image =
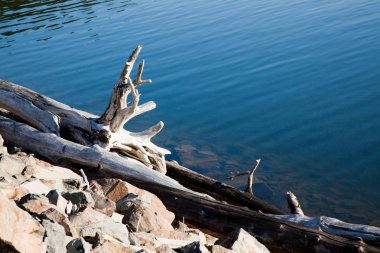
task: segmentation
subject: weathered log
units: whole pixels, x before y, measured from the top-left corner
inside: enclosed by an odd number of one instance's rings
[[[138,106],[139,94],[136,88],[140,84],[148,82],[141,79],[144,63],[141,63],[136,79],[132,81],[130,77],[131,70],[141,48],[137,47],[128,60],[120,78],[114,87],[107,110],[100,119],[94,115],[74,109],[27,89],[0,79],[0,107],[15,115],[14,120],[10,119],[11,115],[7,114],[0,115],[0,131],[6,142],[37,154],[54,163],[73,167],[80,166],[93,169],[106,175],[115,175],[152,192],[159,196],[170,210],[176,213],[177,217],[205,229],[221,234],[225,234],[236,228],[243,228],[257,237],[274,252],[380,252],[379,245],[380,232],[378,228],[368,226],[349,224],[331,218],[281,215],[282,211],[256,199],[252,195],[244,193],[226,185],[188,170],[174,163],[169,162],[165,163],[164,156],[168,151],[154,145],[149,140],[164,127],[162,122],[140,133],[132,133],[123,129],[123,125],[132,117],[156,107],[152,101]],[[183,185],[164,175],[149,169],[153,166],[157,171],[165,172],[166,163],[170,169],[168,175],[179,180]],[[127,106],[127,95],[132,93],[132,104]],[[200,194],[194,191],[206,193],[215,198]]]
[[[28,124],[38,129],[38,125],[33,124],[33,113],[27,108],[33,105],[41,111],[45,111],[50,115],[56,115],[59,119],[59,129],[62,137],[80,144],[91,147],[93,146],[92,139],[102,139],[102,135],[106,133],[100,131],[98,127],[93,127],[95,120],[98,116],[72,108],[43,95],[4,80],[0,80],[0,99],[9,111],[20,117],[24,111],[19,109],[21,104],[27,113],[27,117],[22,118]],[[254,210],[260,210],[264,212],[276,214],[283,214],[284,212],[252,196],[250,196],[230,186],[221,183],[180,166],[176,166],[174,162],[168,162],[165,166],[170,166],[168,173],[169,177],[173,178],[189,189],[207,194],[220,200],[233,204],[246,206]],[[137,137],[141,140],[148,138],[148,142],[163,126],[163,122],[159,122],[158,124],[140,133],[130,133],[130,136]],[[63,162],[62,154],[58,153],[52,159],[50,154],[39,154],[46,151],[40,149],[42,144],[31,147],[23,147],[33,152],[35,152],[56,164],[55,158]],[[11,104],[4,98],[10,94],[14,94]],[[44,121],[50,122],[50,117],[41,119]],[[126,163],[129,163],[130,159],[126,156]],[[24,144],[21,139],[19,140],[20,146]],[[121,173],[125,173],[125,169],[121,169]],[[124,166],[128,168],[131,165],[125,164]],[[83,164],[90,167],[93,165],[87,164]],[[97,149],[98,153],[102,149]],[[124,154],[119,149],[119,153]],[[123,162],[120,158],[118,161]],[[122,132],[123,134],[128,131]]]
[[[71,165],[80,165],[80,166],[104,170],[106,172],[114,173],[124,177],[131,181],[137,180],[141,180],[169,186],[174,189],[192,192],[175,181],[167,176],[148,168],[141,163],[133,159],[126,157],[122,157],[114,153],[105,150],[97,146],[89,147],[78,144],[64,139],[50,133],[43,133],[27,125],[2,116],[0,116],[0,133],[3,137],[6,143],[20,147],[24,150],[41,156],[54,164],[70,166]]]

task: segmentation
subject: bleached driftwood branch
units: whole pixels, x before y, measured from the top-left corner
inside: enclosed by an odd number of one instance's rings
[[[131,119],[141,114],[154,109],[156,105],[152,100],[139,106],[139,101],[140,95],[136,87],[145,83],[151,83],[151,80],[143,80],[142,76],[144,65],[144,60],[139,66],[136,78],[132,81],[130,76],[134,64],[140,52],[142,47],[138,46],[131,54],[124,67],[121,76],[114,86],[107,109],[100,118],[94,115],[71,108],[65,105],[27,89],[5,81],[0,81],[0,107],[11,112],[28,124],[43,132],[56,134],[58,136],[62,135],[66,138],[86,146],[98,145],[108,151],[115,152],[123,156],[129,157],[142,163],[146,166],[154,169],[164,174],[166,173],[165,155],[171,152],[152,143],[150,139],[160,132],[164,125],[161,121],[146,130],[135,133],[128,131],[123,128],[126,123]],[[132,98],[131,104],[129,106],[127,99],[130,94]]]

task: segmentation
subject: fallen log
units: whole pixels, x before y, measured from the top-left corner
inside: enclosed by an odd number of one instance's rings
[[[125,173],[131,165],[142,161],[133,156],[129,155],[118,149],[110,149],[104,148],[104,143],[110,140],[108,128],[95,123],[101,119],[96,115],[73,108],[31,90],[10,82],[0,79],[0,107],[9,111],[16,115],[18,119],[45,133],[50,133],[62,138],[63,141],[68,140],[81,145],[91,147],[99,147],[93,152],[108,151],[121,155],[126,159],[125,164],[121,166],[120,172]],[[263,212],[277,214],[284,214],[284,212],[252,196],[247,195],[243,192],[204,176],[196,173],[167,161],[163,167],[170,166],[170,171],[168,175],[189,189],[207,194],[221,201],[225,201],[229,203],[248,207],[254,210],[260,210]],[[38,137],[36,141],[28,144],[33,146],[21,146],[27,144],[21,139],[17,140],[17,146],[23,147],[30,152],[39,154],[53,163],[67,163],[62,165],[69,166],[68,156],[64,162],[63,155],[57,151],[57,154],[41,154],[44,144],[37,142],[47,137]],[[57,122],[56,132],[40,127],[35,121],[30,107],[42,113],[44,112],[49,116],[41,119],[43,125],[48,125],[52,122]],[[153,130],[149,129],[139,133],[131,133],[125,130],[120,130],[125,139],[136,136],[148,136],[153,137],[152,133],[157,133],[153,126]],[[94,163],[85,165],[82,161],[81,166],[96,167],[101,166]],[[157,179],[154,173],[148,170],[144,173],[151,173],[150,178]],[[10,135],[9,143],[14,137],[15,144],[17,136]],[[123,160],[117,157],[117,160],[123,163]],[[147,164],[144,163],[139,166],[143,167]],[[143,154],[137,150],[136,154]],[[119,86],[114,85],[114,90]],[[38,130],[32,133],[38,134]],[[59,138],[54,141],[61,141]],[[135,142],[141,141],[138,138]],[[67,145],[61,143],[62,146]],[[131,178],[133,181],[133,174]]]
[[[25,150],[33,152],[57,164],[72,166],[80,165],[97,171],[101,174],[119,177],[154,193],[162,200],[169,210],[174,212],[179,219],[185,218],[186,222],[220,235],[226,234],[237,228],[242,228],[254,235],[274,252],[380,252],[379,248],[370,245],[378,245],[380,233],[376,234],[373,228],[368,226],[362,226],[360,230],[356,231],[353,238],[346,238],[330,234],[336,230],[321,231],[319,227],[309,227],[287,219],[294,216],[280,215],[271,215],[253,211],[245,207],[232,205],[203,196],[189,190],[178,184],[173,180],[168,180],[166,176],[147,168],[135,161],[131,168],[121,167],[121,164],[128,164],[128,159],[124,158],[100,148],[88,147],[65,140],[51,133],[43,133],[25,124],[0,116],[0,133],[8,144],[19,146]],[[360,237],[366,239],[356,239],[361,233],[365,233]],[[352,230],[356,225],[349,224]],[[211,180],[216,185],[222,184]],[[182,171],[187,170],[182,167]],[[372,233],[372,237],[367,235]]]
[[[178,220],[184,220],[189,224],[204,230],[208,233],[218,237],[222,237],[236,229],[242,228],[253,235],[273,253],[300,252],[335,253],[367,252],[380,253],[380,229],[369,226],[361,227],[352,236],[342,237],[342,232],[347,228],[353,229],[356,225],[347,223],[339,230],[334,228],[336,223],[326,227],[326,223],[316,223],[306,226],[302,223],[289,221],[288,217],[294,217],[294,215],[269,215],[254,211],[244,207],[231,205],[223,202],[203,197],[196,196],[192,193],[175,190],[163,185],[159,185],[148,182],[134,180],[132,184],[154,193],[159,197],[170,211],[174,212]],[[105,176],[113,177],[112,174],[99,172]],[[308,218],[318,220],[321,218]]]
[[[113,90],[107,110],[101,117],[77,110],[20,86],[0,80],[0,107],[6,110],[0,117],[0,131],[7,144],[15,145],[25,150],[39,155],[52,163],[73,167],[79,166],[92,169],[106,175],[114,175],[158,195],[170,210],[176,213],[177,217],[205,229],[221,234],[225,234],[236,228],[243,228],[253,234],[274,252],[379,252],[379,234],[376,228],[336,222],[332,226],[341,226],[340,229],[326,229],[322,226],[312,226],[300,222],[278,209],[258,200],[250,194],[244,193],[206,177],[190,171],[174,163],[165,162],[164,156],[168,151],[153,144],[150,139],[163,128],[162,122],[140,133],[133,133],[123,129],[123,125],[131,118],[154,108],[155,104],[151,102],[138,106],[139,94],[136,87],[146,81],[142,81],[141,76],[144,63],[140,64],[136,80],[132,81],[129,74],[141,48],[139,46],[132,54]],[[127,95],[132,94],[132,105],[127,106]],[[165,175],[167,164],[169,169],[168,175],[180,181],[180,183]],[[342,234],[341,230],[350,229],[350,233]],[[199,194],[198,192],[205,193],[215,198]]]

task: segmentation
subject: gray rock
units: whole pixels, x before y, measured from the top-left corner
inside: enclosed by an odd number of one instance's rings
[[[116,211],[124,215],[122,223],[127,224],[130,229],[135,232],[147,232],[155,230],[174,230],[170,222],[161,215],[167,209],[163,206],[164,210],[159,209],[156,205],[156,207],[152,207],[150,195],[144,195],[146,194],[136,195],[132,193],[116,202]]]
[[[232,232],[222,239],[217,241],[216,244],[232,250],[235,252],[246,253],[270,253],[269,250],[254,237],[244,230],[243,229],[239,229]]]
[[[59,194],[57,190],[51,190],[46,196],[51,204],[55,205],[60,212],[65,213],[66,207],[68,203],[68,202],[64,197]]]
[[[160,246],[155,249],[157,251],[155,252],[166,253],[175,253],[177,252],[172,249],[167,245],[162,245]]]
[[[21,188],[22,187],[26,189],[31,193],[38,194],[47,194],[51,189],[43,183],[42,184],[41,180],[36,179],[32,180],[34,179],[30,180],[29,180],[21,184]]]
[[[116,239],[123,243],[129,244],[129,234],[127,229],[125,225],[118,223],[114,222],[111,218],[104,214],[95,210],[91,207],[87,207],[86,209],[71,216],[70,217],[71,224],[74,226],[81,236],[85,237],[94,237],[97,233],[102,234],[106,234]]]
[[[229,249],[227,249],[219,245],[213,245],[208,248],[210,249],[212,253],[233,253],[235,252]]]
[[[116,206],[115,202],[105,197],[94,192],[91,192],[91,195],[95,202],[94,204],[94,208],[110,217],[112,216],[116,208]]]
[[[66,192],[61,195],[67,200],[72,202],[72,204],[77,205],[90,205],[88,204],[94,205],[94,200],[89,192],[75,190],[75,191],[70,192]]]
[[[79,237],[78,233],[74,227],[71,224],[66,214],[62,213],[59,211],[53,206],[52,207],[48,209],[38,216],[42,219],[48,219],[57,223],[61,225],[64,229],[67,236],[78,237]]]
[[[76,238],[69,242],[66,247],[67,251],[67,253],[90,253],[92,246],[82,238]]]
[[[65,241],[65,231],[63,227],[57,223],[55,223],[45,219],[45,220],[42,221],[43,228],[44,227],[46,232],[46,236],[45,241],[47,245],[47,253],[64,253],[66,252]]]

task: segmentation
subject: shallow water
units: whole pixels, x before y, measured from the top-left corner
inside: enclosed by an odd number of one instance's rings
[[[141,87],[142,101],[155,100],[158,105],[157,109],[138,118],[129,125],[130,129],[142,129],[162,119],[166,125],[164,131],[156,138],[156,142],[170,149],[176,159],[198,171],[223,180],[230,172],[248,170],[257,158],[263,158],[257,173],[256,195],[280,207],[285,208],[285,192],[290,189],[298,196],[307,215],[325,214],[353,222],[380,224],[380,2],[376,0],[316,1],[231,1],[198,1],[151,0],[133,1],[4,1],[0,0],[0,77],[23,85],[78,108],[100,114],[105,107],[113,85],[120,73],[124,61],[137,44],[145,45],[141,55],[146,61],[144,76],[155,81],[151,86]],[[244,189],[245,178],[230,182]]]

